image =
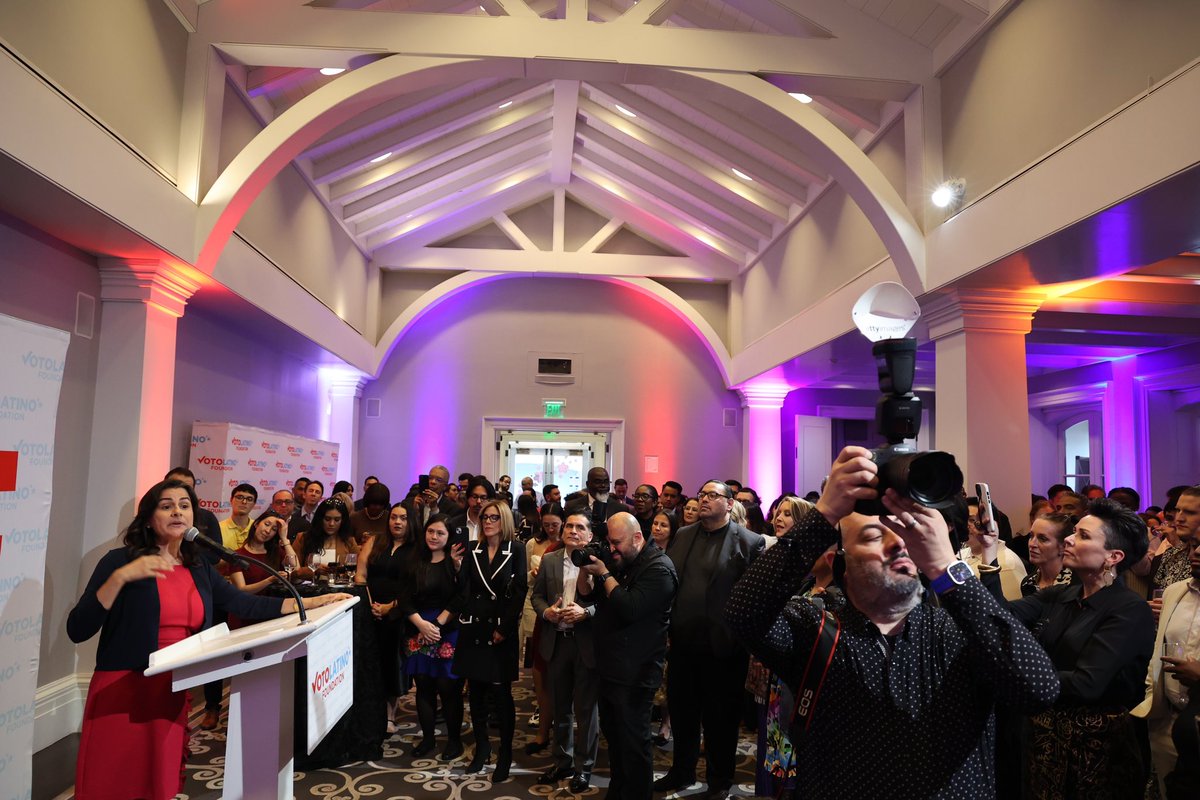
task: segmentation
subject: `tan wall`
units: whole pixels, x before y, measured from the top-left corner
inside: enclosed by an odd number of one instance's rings
[[[294,166],[284,168],[255,200],[238,226],[237,231],[256,248],[358,331],[367,331],[367,261],[343,229],[335,221]],[[236,93],[227,86],[223,109],[219,164],[223,169],[241,149],[262,130],[259,122]]]
[[[1200,3],[1190,0],[1025,0],[968,50],[942,77],[942,118],[945,174],[966,178],[966,198],[977,197],[1200,55]]]
[[[186,56],[187,33],[161,0],[8,0],[0,3],[0,38],[168,175],[176,175]]]
[[[742,343],[749,344],[869,268],[887,255],[885,247],[863,213],[839,186],[834,186],[819,199],[812,210],[780,241],[765,254],[761,262],[745,274],[741,288],[744,308]],[[867,154],[903,197],[905,181],[903,125],[895,123]]]
[[[444,281],[461,273],[457,271],[427,270],[381,270],[380,288],[379,319],[378,329],[381,337],[393,322],[415,301],[425,293]]]
[[[701,315],[714,329],[727,348],[729,347],[729,287],[727,283],[713,283],[689,281],[673,281],[661,279],[654,279],[659,283],[679,295]]]

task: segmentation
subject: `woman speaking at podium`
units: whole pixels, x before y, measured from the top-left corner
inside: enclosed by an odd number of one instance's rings
[[[171,673],[145,677],[150,654],[210,626],[215,607],[245,618],[262,619],[296,612],[294,599],[260,598],[235,589],[199,554],[197,545],[183,538],[192,525],[197,499],[191,487],[177,481],[164,481],[153,486],[139,501],[135,518],[124,532],[123,546],[103,555],[80,599],[67,618],[67,632],[72,641],[80,643],[100,632],[96,663],[85,706],[76,776],[75,797],[79,800],[98,798],[172,798],[181,791],[187,750],[189,693],[171,691]],[[315,608],[347,596],[333,594],[304,599],[305,608]]]

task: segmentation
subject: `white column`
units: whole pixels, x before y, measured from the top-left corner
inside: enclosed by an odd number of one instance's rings
[[[172,421],[177,319],[183,315],[186,302],[200,285],[189,270],[163,261],[100,259],[101,303],[98,359],[89,464],[85,526],[82,534],[84,556],[106,544],[132,519],[137,499],[170,468],[170,441]]]
[[[339,452],[337,476],[339,480],[355,481],[357,473],[357,448],[360,401],[368,376],[356,370],[340,369],[328,372],[328,439],[339,444]],[[360,492],[362,487],[356,487]]]
[[[782,492],[782,471],[781,412],[784,400],[790,387],[744,387],[737,390],[742,401],[743,415],[742,475],[746,484],[756,490],[765,503],[769,503]]]
[[[996,290],[955,290],[926,303],[922,313],[936,347],[935,446],[953,454],[963,471],[968,495],[974,493],[974,482],[987,482],[996,505],[1013,519],[1019,519],[1030,503],[1031,469],[1025,339],[1031,328],[1032,316],[1040,304],[1040,297],[1031,293]]]

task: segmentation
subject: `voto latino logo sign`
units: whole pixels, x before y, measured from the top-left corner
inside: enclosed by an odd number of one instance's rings
[[[275,454],[279,452],[280,447],[279,443],[263,441],[260,446],[263,451],[268,454]]]
[[[35,397],[9,396],[0,396],[0,419],[16,421],[25,421],[27,414],[35,413],[42,408],[44,404],[41,399]]]
[[[252,443],[251,441],[244,439],[235,436],[231,438],[231,443],[236,450],[243,452],[248,451]]]
[[[22,364],[35,372],[40,379],[50,381],[61,382],[65,366],[65,358],[53,358],[30,350],[21,356]]]
[[[16,511],[21,503],[29,500],[38,494],[37,488],[31,485],[26,485],[7,492],[0,492],[0,511]]]
[[[20,439],[11,448],[19,453],[20,459],[25,467],[46,466],[51,466],[53,462],[54,448],[52,443],[44,441],[32,441]]]
[[[197,459],[197,463],[215,470],[222,471],[231,471],[240,464],[240,459],[230,459],[213,456],[203,456]]]
[[[191,447],[195,448],[210,441],[210,437],[207,435],[201,434],[191,436]]]

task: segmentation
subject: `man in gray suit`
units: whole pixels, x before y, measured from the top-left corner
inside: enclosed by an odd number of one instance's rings
[[[595,606],[583,607],[576,601],[576,584],[581,570],[571,562],[570,554],[592,542],[589,516],[585,513],[568,514],[562,533],[564,548],[548,553],[542,560],[531,596],[532,606],[542,621],[538,645],[540,654],[548,664],[547,675],[553,697],[555,764],[537,780],[540,785],[554,785],[566,778],[571,778],[570,790],[577,795],[589,787],[598,747],[598,683],[591,621]],[[572,728],[577,725],[576,735],[572,737]]]

